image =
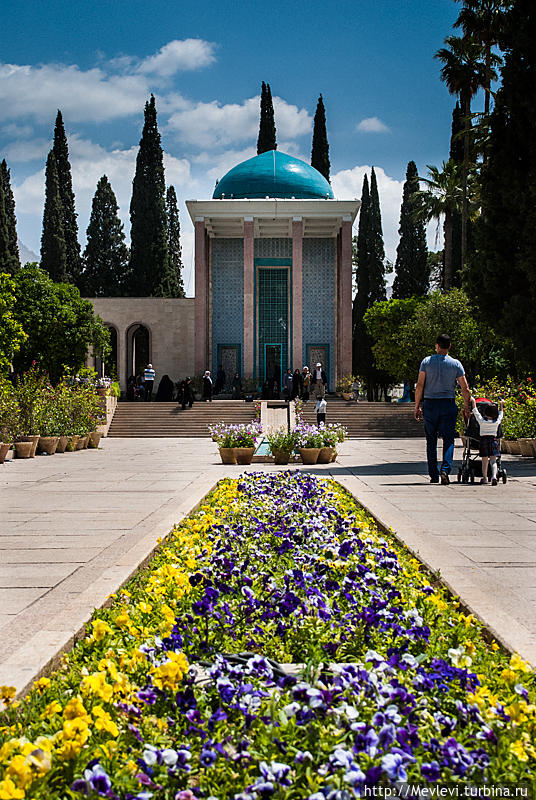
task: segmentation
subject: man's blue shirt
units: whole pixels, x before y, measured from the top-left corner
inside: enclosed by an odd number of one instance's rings
[[[449,399],[455,397],[455,389],[457,379],[465,374],[463,367],[459,360],[454,359],[447,354],[435,354],[424,358],[420,366],[420,371],[424,371],[426,375],[424,390],[424,399]]]

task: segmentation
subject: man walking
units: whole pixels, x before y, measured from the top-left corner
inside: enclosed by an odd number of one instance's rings
[[[144,371],[144,378],[145,400],[150,402],[152,397],[152,393],[154,385],[155,375],[155,371],[150,363],[149,363]]]
[[[324,397],[327,385],[327,377],[320,361],[316,365],[311,377],[311,386],[313,395],[317,400]]]
[[[455,398],[456,381],[460,386],[464,401],[465,412],[469,413],[471,396],[462,364],[448,355],[452,342],[447,334],[442,334],[437,337],[435,348],[437,354],[427,357],[421,362],[415,394],[415,402],[414,415],[416,420],[424,419],[424,423],[427,446],[427,458],[430,483],[450,484],[449,475],[452,469],[457,413]],[[443,460],[439,468],[437,459],[437,436],[443,437]],[[419,407],[423,398],[423,408]]]

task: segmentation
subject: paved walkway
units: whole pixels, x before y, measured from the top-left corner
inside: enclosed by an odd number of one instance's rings
[[[100,449],[6,463],[0,470],[0,589],[0,683],[23,689],[71,643],[89,617],[151,554],[160,538],[198,503],[220,477],[237,474],[240,468],[219,465],[214,444],[206,439],[106,439]],[[338,463],[325,467],[299,467],[338,478],[384,525],[391,528],[434,570],[440,570],[442,578],[503,642],[536,665],[536,461],[505,457],[511,477],[506,486],[429,485],[423,456],[423,440],[354,440],[344,443]],[[247,469],[276,470],[280,467],[262,464]]]

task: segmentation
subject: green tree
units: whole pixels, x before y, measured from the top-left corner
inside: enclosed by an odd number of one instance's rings
[[[155,98],[153,94],[145,105],[143,130],[138,152],[130,208],[131,230],[131,248],[129,284],[127,294],[134,296],[160,296],[162,283],[169,272],[169,257],[167,245],[167,227],[165,203],[165,183],[162,146],[160,134],[158,130]]]
[[[444,248],[443,275],[443,287],[446,292],[453,287],[453,225],[454,215],[462,210],[463,194],[460,178],[460,167],[451,159],[447,162],[443,162],[441,171],[435,166],[427,165],[428,177],[420,177],[419,180],[426,184],[426,188],[420,192],[422,204],[416,211],[416,219],[423,219],[427,222],[433,220],[437,222],[437,237],[441,221],[443,220]]]
[[[80,281],[80,291],[87,296],[96,297],[108,296],[112,297],[121,296],[127,279],[129,260],[129,252],[125,242],[123,226],[118,216],[118,206],[116,197],[106,175],[103,175],[98,182],[92,204],[92,208],[87,233],[87,242],[84,254],[84,269]]]
[[[45,173],[45,200],[43,218],[43,228],[41,242],[41,268],[47,271],[51,278],[56,281],[64,281],[68,279],[67,265],[66,246],[63,225],[63,214],[59,187],[56,158],[52,149],[47,158]]]
[[[312,152],[311,155],[311,165],[316,169],[330,182],[330,170],[329,147],[327,135],[325,109],[323,101],[322,94],[320,94],[317,104],[313,126]]]
[[[0,231],[4,229],[1,227],[5,224],[7,231],[7,240],[4,246],[0,241],[0,253],[5,253],[6,255],[0,255],[0,272],[8,272],[13,274],[20,266],[16,220],[15,209],[15,202],[10,181],[10,171],[4,158],[0,165],[0,193],[3,194],[3,213],[0,198]]]
[[[59,192],[62,212],[62,223],[66,254],[66,277],[68,281],[77,285],[81,272],[82,265],[78,237],[77,215],[75,209],[75,198],[72,187],[71,165],[69,161],[68,144],[61,112],[58,109],[54,132],[53,150],[56,162]]]
[[[484,116],[489,120],[491,88],[492,81],[496,79],[494,67],[498,66],[500,59],[493,50],[499,43],[503,32],[506,12],[511,6],[510,0],[460,0],[464,3],[453,27],[462,28],[465,37],[476,39],[484,51],[484,78],[482,86],[485,93],[485,105]]]
[[[353,372],[363,377],[366,381],[369,400],[378,399],[379,387],[388,383],[388,376],[375,368],[372,352],[372,342],[364,323],[364,316],[367,309],[376,302],[386,299],[385,278],[385,260],[378,190],[374,169],[372,169],[370,187],[370,192],[367,175],[364,176],[357,241],[355,249],[356,263],[356,277],[357,289],[353,306]]]
[[[403,189],[403,196],[400,215],[399,233],[400,237],[395,265],[395,277],[393,285],[393,297],[398,298],[410,297],[414,295],[423,295],[428,292],[430,273],[427,261],[427,249],[425,223],[421,218],[417,218],[422,199],[420,192],[417,168],[414,161],[410,161],[407,166],[406,179]]]
[[[419,365],[424,357],[434,352],[434,346],[438,333],[448,332],[453,342],[451,354],[462,361],[470,383],[482,372],[483,365],[489,361],[490,353],[495,345],[495,338],[487,327],[479,322],[474,306],[463,290],[456,288],[446,293],[435,292],[424,298],[412,298],[408,300],[392,300],[385,303],[376,303],[365,315],[365,323],[368,331],[375,339],[373,351],[377,367],[388,371],[398,379],[403,380],[410,376],[417,376]]]
[[[9,367],[15,354],[20,349],[25,337],[22,327],[15,317],[14,312],[16,302],[15,289],[15,284],[11,276],[4,273],[0,273],[0,375],[5,374]]]
[[[491,129],[487,160],[481,171],[481,215],[477,223],[476,252],[467,270],[468,289],[487,320],[496,327],[502,335],[510,335],[514,341],[518,362],[532,369],[536,368],[534,341],[534,310],[536,302],[536,251],[534,245],[534,232],[536,228],[536,138],[529,133],[534,129],[535,119],[533,92],[536,85],[536,57],[534,45],[536,38],[536,6],[529,0],[516,0],[506,18],[504,36],[501,44],[505,54],[501,86],[496,94],[494,110],[491,115]]]
[[[174,186],[170,186],[167,191],[166,198],[167,236],[167,243],[169,255],[169,274],[162,284],[162,296],[167,297],[185,297],[184,287],[182,273],[182,253],[180,237],[180,224],[178,207],[176,194]]]
[[[89,349],[104,358],[109,354],[109,331],[95,314],[91,302],[81,299],[79,290],[71,284],[54,282],[47,273],[34,264],[27,264],[18,271],[14,278],[16,301],[13,314],[27,336],[13,360],[15,371],[21,373],[27,370],[34,361],[49,374],[53,383],[60,378],[66,367],[76,371],[84,365]]]
[[[468,215],[468,178],[470,166],[470,153],[472,129],[471,116],[471,101],[476,92],[485,85],[486,77],[482,46],[476,39],[467,36],[461,37],[450,36],[445,39],[446,48],[441,48],[434,56],[442,62],[441,77],[450,93],[459,96],[465,126],[463,140],[464,144],[462,174],[461,245],[461,256],[462,268],[466,261],[467,238],[466,232]]]
[[[270,86],[263,81],[262,83],[260,105],[260,121],[257,145],[257,154],[277,149],[276,132],[273,104]]]

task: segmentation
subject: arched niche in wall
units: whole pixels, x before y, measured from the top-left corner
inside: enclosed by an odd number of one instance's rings
[[[128,329],[126,334],[127,344],[127,379],[132,375],[137,376],[142,373],[147,364],[151,361],[151,340],[150,331],[146,326],[141,323],[133,323]]]

